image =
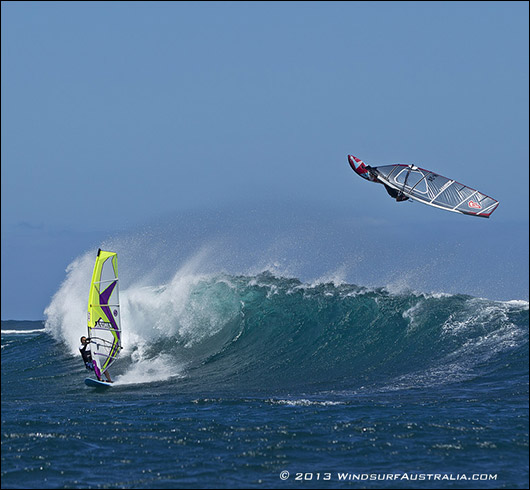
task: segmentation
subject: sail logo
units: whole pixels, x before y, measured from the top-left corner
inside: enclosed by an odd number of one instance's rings
[[[114,317],[117,317],[118,315],[118,310],[116,309],[113,310]]]
[[[112,328],[112,324],[111,323],[102,321],[101,317],[96,323],[95,326],[96,327],[109,329]]]
[[[471,208],[478,209],[482,209],[481,205],[479,203],[475,202],[472,200],[471,199],[468,203],[468,206]]]

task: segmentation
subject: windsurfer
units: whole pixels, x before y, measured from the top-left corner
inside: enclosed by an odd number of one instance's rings
[[[398,201],[398,202],[410,199],[406,196],[405,196],[403,192],[395,189],[389,186],[383,182],[379,179],[379,175],[377,169],[367,165],[359,159],[349,154],[348,158],[351,168],[359,175],[369,181],[376,183],[380,183],[384,185],[389,195]]]
[[[378,175],[376,170],[374,170],[370,165],[365,165],[366,171],[367,169],[368,179],[370,181],[383,184],[388,194],[398,202],[404,201],[409,199],[404,193],[389,186],[378,179]]]
[[[400,191],[393,188],[385,184],[383,184],[389,195],[393,198],[398,202],[404,201],[410,199]]]
[[[94,370],[90,347],[89,342],[90,344],[90,339],[84,336],[80,337],[81,344],[79,350],[81,354],[87,370]],[[107,370],[104,373],[109,383],[112,383],[111,377]]]

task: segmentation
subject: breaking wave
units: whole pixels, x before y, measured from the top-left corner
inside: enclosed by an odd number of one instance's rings
[[[260,390],[360,390],[367,386],[385,389],[408,388],[457,382],[480,376],[526,373],[528,341],[528,301],[493,301],[464,295],[432,294],[389,288],[368,288],[329,279],[308,283],[267,270],[256,274],[242,275],[197,273],[196,263],[192,261],[175,273],[169,281],[159,284],[134,284],[121,290],[124,351],[120,361],[115,364],[117,385],[172,380],[188,387],[232,387]],[[93,254],[87,254],[70,264],[65,281],[46,310],[46,331],[68,346],[71,355],[76,357],[79,337],[86,332],[86,288],[93,264]]]

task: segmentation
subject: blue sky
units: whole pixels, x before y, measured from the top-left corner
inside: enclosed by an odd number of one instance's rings
[[[116,233],[140,232],[145,225],[185,212],[238,209],[242,216],[253,207],[304,208],[309,214],[324,208],[329,215],[356,216],[373,223],[405,227],[420,223],[429,235],[452,224],[477,236],[495,240],[496,251],[503,251],[502,235],[521,242],[513,262],[528,254],[528,93],[528,2],[2,2],[1,156],[2,192],[2,318],[37,319],[64,278],[66,266],[76,257]],[[381,187],[366,183],[353,174],[346,160],[349,152],[374,165],[408,161],[455,179],[498,199],[502,203],[489,221],[460,216],[416,204],[392,202]],[[522,286],[520,296],[527,296],[528,259],[521,266],[514,262],[509,266]],[[282,210],[274,218],[281,228]]]

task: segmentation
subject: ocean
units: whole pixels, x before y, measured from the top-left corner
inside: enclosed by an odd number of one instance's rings
[[[121,290],[124,351],[111,369],[115,384],[102,392],[83,385],[87,374],[77,349],[80,335],[85,334],[86,283],[94,258],[92,253],[72,265],[63,284],[48,306],[45,321],[2,321],[2,431],[1,474],[2,488],[528,488],[528,344],[529,306],[527,301],[496,301],[458,294],[428,293],[379,287],[362,287],[342,281],[305,281],[268,271],[248,275],[208,274],[180,271],[169,281],[155,285],[131,284]]]

